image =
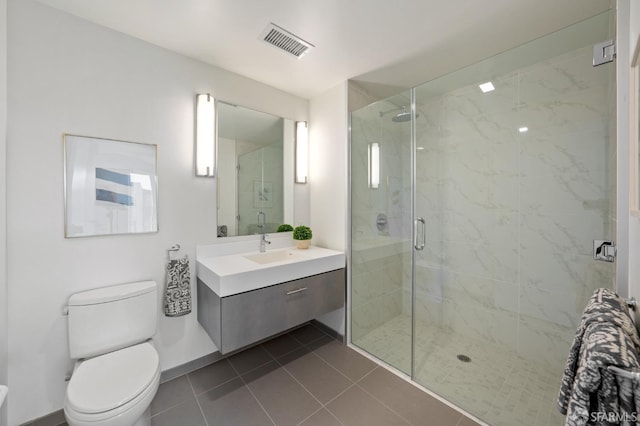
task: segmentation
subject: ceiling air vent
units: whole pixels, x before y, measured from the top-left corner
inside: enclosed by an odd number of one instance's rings
[[[261,34],[259,38],[267,43],[280,49],[298,58],[303,56],[314,46],[310,43],[274,24],[270,23]]]

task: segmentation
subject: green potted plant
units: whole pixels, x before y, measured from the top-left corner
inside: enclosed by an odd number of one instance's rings
[[[312,230],[308,226],[301,225],[294,228],[293,233],[293,238],[296,242],[297,249],[308,249],[312,235]]]
[[[282,224],[277,228],[277,232],[288,232],[293,231],[294,228],[291,225],[287,224]]]

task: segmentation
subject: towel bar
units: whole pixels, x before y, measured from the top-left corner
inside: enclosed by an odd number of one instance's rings
[[[625,300],[629,309],[636,311],[635,310],[637,305],[637,301],[635,297],[630,297],[632,298],[626,298]]]
[[[635,371],[627,370],[613,366],[609,366],[608,369],[609,370],[613,372],[617,375],[623,377],[636,381],[640,381],[640,370],[633,370]]]

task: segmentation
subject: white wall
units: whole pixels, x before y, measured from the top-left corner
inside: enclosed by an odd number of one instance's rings
[[[628,288],[629,296],[634,296],[640,301],[640,235],[640,217],[629,213],[629,143],[636,143],[637,133],[632,131],[632,124],[639,118],[631,116],[630,82],[632,77],[630,71],[635,46],[640,36],[640,5],[637,1],[629,0],[618,0],[617,5],[618,12],[617,17],[617,115],[618,165],[618,237],[619,251],[623,256],[622,261],[618,256],[618,289],[622,294]],[[636,324],[640,324],[640,310],[636,309]]]
[[[308,120],[308,101],[220,69],[184,57],[49,8],[31,0],[8,0],[8,25],[7,216],[9,325],[9,424],[15,425],[62,408],[66,384],[64,379],[72,367],[67,348],[66,318],[61,313],[70,293],[95,287],[144,279],[154,279],[163,286],[166,248],[179,242],[192,259],[192,285],[195,290],[195,245],[212,242],[216,235],[215,179],[193,177],[193,137],[195,93],[210,92],[221,99],[295,120]],[[154,234],[64,239],[63,164],[62,136],[64,132],[158,144],[159,213],[159,232]],[[198,323],[195,312],[183,318],[162,318],[156,340],[164,370],[211,353],[216,348]],[[4,283],[0,274],[0,314],[2,310]],[[4,240],[4,231],[0,226],[0,238]]]
[[[348,189],[348,140],[347,83],[345,82],[312,99],[310,103],[310,163],[309,174],[311,222],[314,244],[328,248],[342,251],[346,250],[348,233],[347,229],[348,207],[347,199]],[[344,310],[340,309],[318,319],[344,336]]]
[[[6,114],[7,110],[6,93],[6,76],[7,38],[6,24],[7,0],[0,0],[0,384],[7,384],[8,362],[8,335],[7,328],[8,324],[7,301],[6,249]],[[6,425],[6,403],[0,411],[0,426]]]

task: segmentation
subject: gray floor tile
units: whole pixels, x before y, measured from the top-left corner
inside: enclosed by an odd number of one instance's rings
[[[268,341],[261,345],[275,358],[277,358],[293,351],[300,348],[301,344],[295,339],[287,334],[283,335]]]
[[[196,394],[200,394],[224,383],[234,378],[238,377],[238,375],[226,359],[207,366],[188,374],[189,381],[190,381]]]
[[[273,359],[265,349],[260,346],[256,346],[238,353],[228,358],[228,360],[241,376],[247,372],[263,365],[273,360]]]
[[[166,410],[190,399],[194,399],[193,391],[189,382],[186,376],[181,376],[177,378],[161,384],[151,404],[151,414],[152,416],[162,411]]]
[[[308,392],[285,370],[281,366],[276,368],[272,365],[266,365],[255,370],[247,375],[243,376],[243,380],[247,380],[247,385],[274,422],[279,426],[296,425],[308,417],[321,407],[320,403]]]
[[[289,364],[311,352],[310,350],[304,347],[295,350],[277,359],[277,363],[282,366]]]
[[[381,425],[478,426],[473,420],[469,419],[334,339],[312,325],[307,325],[298,329],[161,385],[151,405],[151,422],[153,426],[178,425],[185,426],[218,425],[241,426],[282,425],[328,426],[337,425]]]
[[[357,385],[353,385],[351,388],[324,407],[337,417],[340,422],[347,426],[394,426],[399,425],[406,426],[408,423],[376,400]]]
[[[310,324],[308,324],[293,331],[289,333],[292,337],[302,344],[307,345],[320,338],[328,336],[326,334],[316,327]]]
[[[302,426],[341,426],[342,424],[329,412],[323,408],[307,419],[299,424]]]
[[[289,373],[323,404],[332,399],[349,387],[353,382],[328,364],[314,353],[305,349],[296,351],[280,359],[280,363],[286,368]]]
[[[251,371],[241,376],[243,381],[248,385],[255,381],[260,379],[268,375],[272,372],[282,367],[275,361],[272,361]]]
[[[304,346],[311,350],[315,350],[321,347],[333,342],[336,342],[338,341],[331,336],[325,335],[316,340],[311,341]],[[338,342],[339,343],[341,344],[341,342]]]
[[[59,410],[50,414],[35,420],[30,423],[29,422],[29,426],[50,426],[54,425],[59,426],[67,425],[63,410]]]
[[[151,426],[174,426],[178,425],[183,426],[202,426],[206,425],[204,418],[196,401],[192,394],[191,399],[151,417]]]
[[[210,391],[197,396],[209,426],[252,426],[273,425],[273,423],[248,389],[239,378],[228,382]]]
[[[356,382],[377,367],[375,363],[346,346],[334,340],[333,340],[314,349],[314,352],[331,365],[352,380]]]
[[[457,425],[458,426],[479,426],[479,423],[465,416],[462,416],[462,417]]]
[[[358,385],[364,389],[412,424],[418,426],[427,424],[431,426],[447,426],[456,425],[461,418],[461,414],[392,373],[383,368],[379,367],[360,381]]]
[[[254,426],[294,425],[317,426],[349,425],[386,426],[400,425],[459,426],[478,426],[478,424],[329,336],[311,324],[287,334],[162,384],[151,405],[151,422],[153,426],[199,426],[203,425]],[[51,418],[59,412],[46,417],[48,425]],[[30,425],[41,424],[39,419]]]

